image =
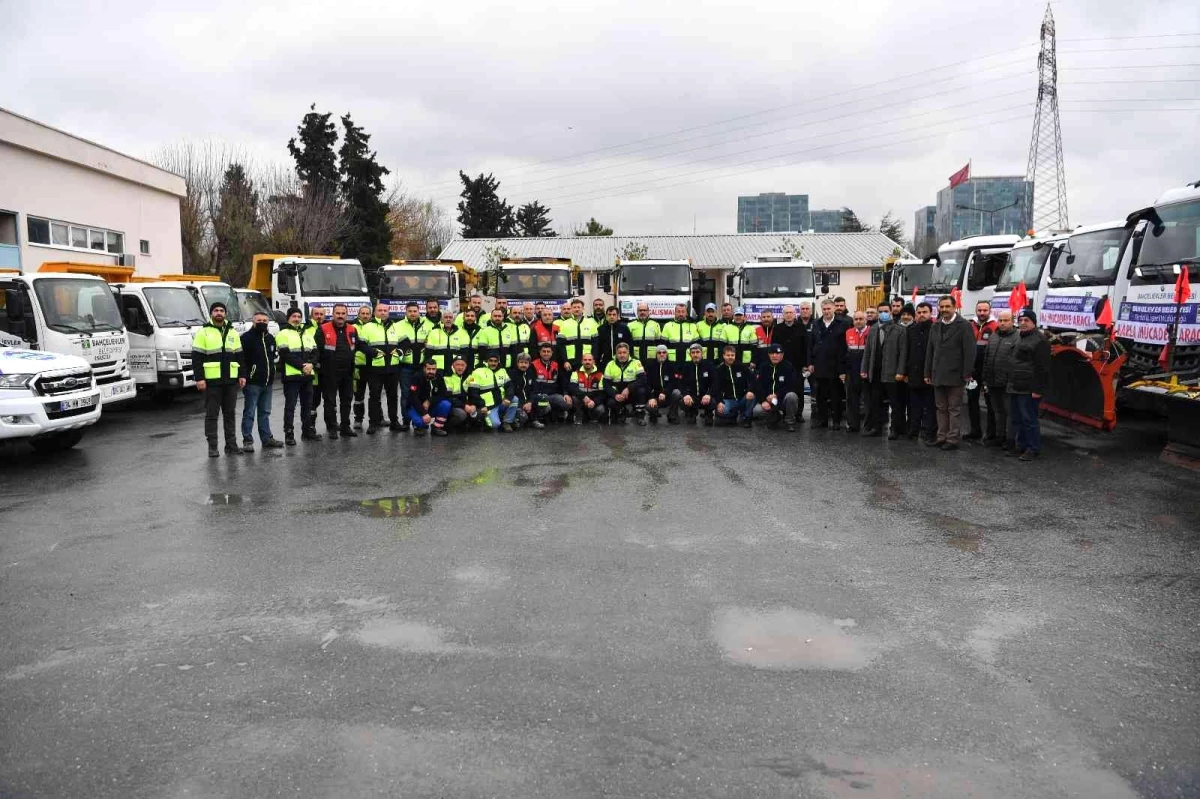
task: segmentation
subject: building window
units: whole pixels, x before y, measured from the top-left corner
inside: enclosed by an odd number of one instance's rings
[[[47,220],[32,217],[28,217],[27,221],[28,239],[30,243],[43,244],[50,244],[50,226]]]
[[[828,285],[835,286],[840,284],[840,270],[833,269],[831,270],[814,270],[814,278],[817,285],[821,285],[824,281],[824,277],[828,276]]]
[[[876,285],[883,282],[883,269],[875,269],[871,271],[871,276],[870,280],[872,285]]]
[[[124,234],[117,231],[73,225],[65,222],[29,216],[27,220],[28,238],[30,243],[82,250],[99,251],[117,255],[122,254],[124,247]]]
[[[150,241],[142,239],[139,243],[139,250],[140,254],[145,255],[150,255]]]

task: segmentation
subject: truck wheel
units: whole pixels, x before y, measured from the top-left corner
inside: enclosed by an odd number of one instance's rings
[[[48,436],[33,439],[29,442],[35,450],[42,453],[50,453],[72,448],[80,442],[83,436],[83,431],[76,430],[72,431],[66,431]]]

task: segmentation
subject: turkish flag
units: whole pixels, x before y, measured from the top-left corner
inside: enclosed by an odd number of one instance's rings
[[[1028,300],[1026,286],[1022,280],[1010,293],[1009,302],[1009,309],[1014,314],[1019,313],[1027,304]]]
[[[1169,368],[1170,356],[1170,343],[1166,343],[1162,348],[1158,362],[1164,371]]]
[[[1107,297],[1102,300],[1102,309],[1096,318],[1096,323],[1098,327],[1103,328],[1108,327],[1113,325],[1113,318],[1111,302]]]
[[[952,290],[950,295],[954,302],[956,308],[961,308],[961,291],[958,287],[954,287]]]
[[[968,164],[950,176],[949,181],[950,188],[953,188],[965,182],[970,179],[970,161]]]
[[[1186,303],[1191,295],[1188,267],[1183,265],[1179,276],[1176,282],[1175,302],[1180,305]]]
[[[918,289],[920,287],[914,286],[911,297],[911,301],[915,309],[916,303],[917,305]]]

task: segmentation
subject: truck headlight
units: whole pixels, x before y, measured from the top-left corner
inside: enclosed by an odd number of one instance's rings
[[[35,375],[19,374],[10,374],[8,375],[0,374],[0,389],[18,390],[27,388]]]
[[[158,351],[156,354],[156,362],[158,371],[181,371],[181,360],[179,351]]]

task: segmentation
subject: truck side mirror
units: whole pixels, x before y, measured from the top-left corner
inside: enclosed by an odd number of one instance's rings
[[[584,279],[582,270],[575,276],[573,281],[574,285],[574,296],[580,297],[585,294]]]
[[[892,282],[893,276],[891,271],[886,271],[883,276],[883,292],[885,297],[890,297],[892,293]]]
[[[602,272],[597,274],[597,285],[598,289],[606,293],[612,293],[612,272]]]
[[[827,272],[822,272],[821,279],[821,295],[829,295],[829,276]]]
[[[141,311],[139,308],[130,306],[124,309],[124,319],[126,327],[128,330],[140,333],[143,322]]]
[[[5,292],[5,300],[8,320],[11,322],[24,322],[23,295],[21,291],[14,289],[7,289]]]
[[[727,295],[732,295],[734,292],[734,273],[730,273],[725,275],[725,290]]]

